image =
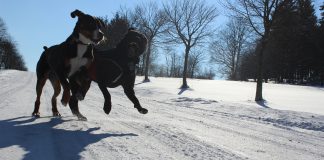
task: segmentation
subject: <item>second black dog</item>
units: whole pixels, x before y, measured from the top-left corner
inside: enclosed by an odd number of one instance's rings
[[[145,114],[149,111],[140,105],[139,101],[135,95],[134,89],[134,85],[136,74],[136,66],[139,62],[139,56],[145,52],[147,47],[147,38],[141,33],[135,30],[130,29],[126,35],[116,47],[112,49],[104,51],[94,51],[94,60],[88,71],[89,75],[82,75],[81,73],[77,73],[75,78],[77,83],[81,84],[81,90],[86,91],[89,89],[89,83],[88,79],[97,82],[100,89],[103,94],[105,99],[104,106],[104,110],[106,114],[109,114],[111,110],[111,96],[106,87],[113,88],[121,85],[123,88],[125,93],[129,99],[133,102],[134,106],[140,113]],[[72,111],[78,118],[82,120],[87,120],[79,111],[78,106],[78,102],[77,98],[75,94],[78,88],[72,88],[72,96],[70,100],[69,105]]]

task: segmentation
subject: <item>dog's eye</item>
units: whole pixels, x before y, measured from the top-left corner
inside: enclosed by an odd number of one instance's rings
[[[98,28],[96,24],[97,23],[91,23],[89,26],[89,30],[94,30],[98,29]]]

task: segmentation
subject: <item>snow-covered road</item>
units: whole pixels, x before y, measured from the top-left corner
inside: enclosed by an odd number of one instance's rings
[[[324,159],[324,115],[301,112],[279,110],[248,105],[246,103],[226,102],[199,96],[187,96],[177,93],[171,94],[159,88],[163,86],[137,82],[135,90],[142,105],[150,111],[147,115],[139,114],[124,94],[121,88],[110,89],[113,107],[109,116],[105,115],[102,109],[103,98],[99,89],[94,82],[84,101],[80,102],[80,111],[87,117],[89,121],[78,121],[76,117],[72,116],[70,109],[59,104],[58,108],[63,118],[51,118],[51,98],[53,91],[49,82],[45,85],[41,101],[41,118],[35,119],[31,117],[35,96],[36,73],[13,71],[0,71],[0,160],[33,159],[59,160],[68,159],[164,159],[247,159],[266,160],[281,159],[285,160],[292,159],[303,159],[307,160],[314,159]]]

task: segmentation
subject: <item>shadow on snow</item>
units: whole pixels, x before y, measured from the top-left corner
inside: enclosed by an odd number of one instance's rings
[[[0,139],[0,149],[17,145],[22,148],[27,152],[24,156],[23,160],[40,159],[81,159],[80,153],[84,151],[87,146],[100,141],[105,138],[112,137],[139,136],[133,133],[121,134],[111,134],[107,133],[101,134],[96,134],[90,133],[100,129],[99,127],[94,128],[90,128],[86,131],[78,130],[69,130],[53,128],[57,125],[67,121],[57,118],[51,118],[49,122],[45,122],[29,124],[37,119],[33,118],[27,117],[19,117],[17,118],[10,119],[4,120],[0,120],[0,126],[1,130]]]

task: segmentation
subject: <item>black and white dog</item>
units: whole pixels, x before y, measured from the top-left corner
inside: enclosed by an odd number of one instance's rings
[[[103,34],[101,30],[104,26],[104,23],[99,19],[84,13],[78,10],[76,10],[71,13],[72,18],[78,17],[78,20],[74,29],[72,33],[63,43],[49,47],[50,48],[44,47],[45,50],[42,54],[37,64],[36,73],[37,71],[37,80],[36,89],[37,97],[35,103],[34,110],[32,114],[33,115],[38,117],[40,115],[39,110],[41,93],[47,79],[50,80],[54,89],[54,94],[52,98],[52,110],[54,116],[60,116],[56,104],[56,98],[59,94],[61,90],[61,84],[63,88],[62,104],[66,106],[69,101],[70,97],[70,84],[73,76],[77,72],[87,72],[87,67],[89,67],[92,62],[93,58],[93,50],[94,46],[100,43],[104,38]],[[78,93],[77,97],[80,101],[83,99],[85,93]],[[70,82],[69,84],[68,78]]]

